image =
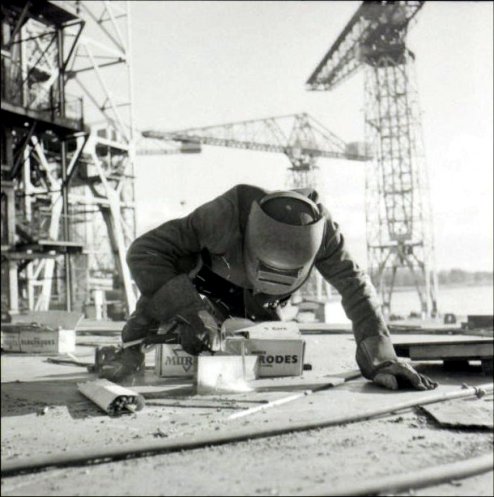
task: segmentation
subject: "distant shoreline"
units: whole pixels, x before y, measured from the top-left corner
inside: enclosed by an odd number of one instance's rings
[[[462,288],[469,287],[494,287],[494,282],[477,282],[479,283],[471,282],[464,282],[462,283],[438,283],[439,290],[444,289]],[[412,291],[416,290],[415,286],[395,286],[393,291],[401,292]]]

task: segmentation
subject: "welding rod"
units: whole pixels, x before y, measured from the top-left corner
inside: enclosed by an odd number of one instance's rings
[[[360,371],[356,370],[350,372],[344,373],[340,376],[334,376],[343,381],[339,382],[333,381],[312,389],[308,389],[298,393],[294,394],[248,409],[230,415],[227,419],[229,420],[241,418],[273,407],[285,404],[298,399],[312,394],[313,393],[328,389],[355,378],[359,378],[361,375]]]

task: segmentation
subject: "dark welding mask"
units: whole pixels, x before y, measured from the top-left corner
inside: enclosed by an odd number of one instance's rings
[[[317,205],[313,201],[301,194],[294,191],[269,193],[258,202],[254,201],[251,207],[246,228],[244,252],[247,276],[255,291],[270,295],[281,295],[288,294],[296,290],[308,276],[322,242],[325,223]]]

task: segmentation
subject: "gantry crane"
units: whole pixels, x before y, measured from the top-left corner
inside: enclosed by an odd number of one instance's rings
[[[368,263],[371,276],[379,290],[385,311],[390,311],[395,276],[398,268],[408,268],[413,275],[423,314],[437,314],[437,281],[434,265],[434,259],[431,212],[427,176],[421,139],[420,112],[413,77],[414,55],[405,44],[410,23],[422,7],[423,1],[376,2],[363,2],[307,81],[308,90],[329,91],[358,70],[361,66],[365,66],[365,107],[366,139],[374,153],[374,161],[369,161],[366,178],[366,211]]]
[[[291,165],[291,177],[290,186],[294,188],[314,187],[318,184],[314,173],[317,169],[316,159],[320,157],[327,158],[340,158],[361,161],[369,159],[360,143],[351,143],[347,144],[313,118],[304,113],[237,122],[225,124],[171,131],[145,130],[141,132],[143,137],[171,142],[180,142],[187,152],[187,146],[191,148],[203,145],[208,145],[285,154],[289,158]],[[158,151],[154,152],[150,149],[142,149],[140,153],[161,153]]]
[[[364,146],[355,142],[347,144],[306,113],[296,114],[203,127],[172,131],[145,130],[140,133],[146,138],[171,142],[181,142],[185,148],[193,149],[205,145],[209,145],[285,154],[290,161],[288,184],[291,188],[317,187],[317,166],[316,159],[320,157],[364,161],[369,159]],[[318,275],[309,280],[302,292],[303,296],[325,300],[330,294],[329,286],[323,283],[322,278]],[[143,154],[149,152],[153,149],[141,149]],[[166,149],[163,153],[170,153]]]

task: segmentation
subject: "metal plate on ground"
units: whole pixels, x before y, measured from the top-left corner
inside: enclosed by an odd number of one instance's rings
[[[452,427],[487,428],[494,429],[493,417],[494,413],[492,399],[477,399],[473,400],[469,399],[467,400],[456,400],[438,403],[421,407],[424,411],[442,425]]]

